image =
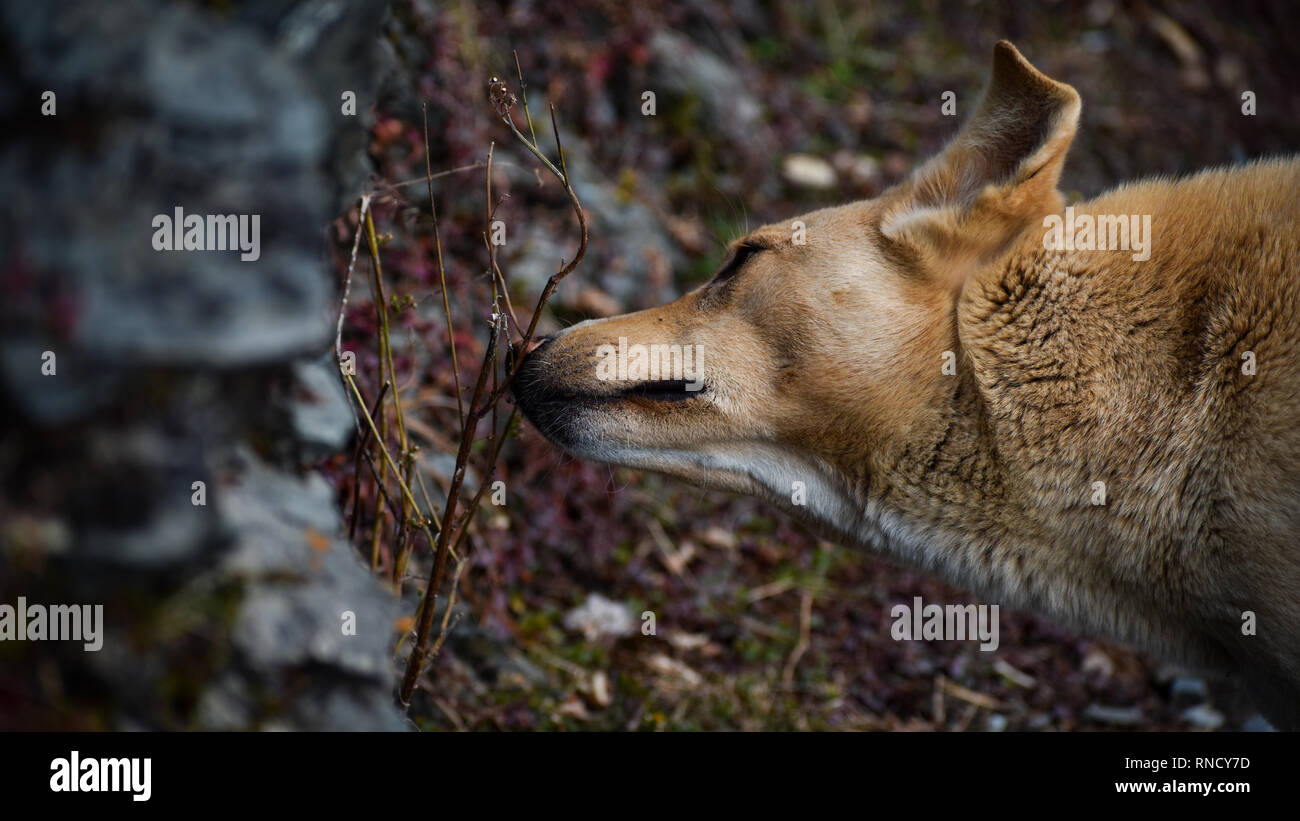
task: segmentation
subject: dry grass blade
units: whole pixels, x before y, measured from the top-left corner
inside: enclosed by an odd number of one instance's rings
[[[428,135],[427,104],[423,108],[423,119],[426,165],[426,175],[434,236],[437,267],[447,329],[448,343],[452,360],[452,366],[459,416],[463,430],[465,413],[463,403],[456,347],[443,259],[439,222],[433,188],[433,173],[431,167],[430,148]]]

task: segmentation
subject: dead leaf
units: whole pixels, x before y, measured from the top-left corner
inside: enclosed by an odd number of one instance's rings
[[[327,536],[315,528],[308,527],[305,532],[305,538],[309,547],[318,553],[323,554],[328,552],[332,546],[332,540]]]

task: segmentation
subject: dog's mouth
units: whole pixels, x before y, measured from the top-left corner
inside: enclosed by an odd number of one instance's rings
[[[611,394],[592,398],[598,401],[618,400],[632,398],[644,399],[659,402],[678,402],[702,397],[707,388],[701,381],[690,381],[683,379],[670,379],[641,382]]]
[[[642,412],[651,411],[655,408],[682,407],[693,400],[703,400],[709,388],[702,380],[672,379],[650,380],[629,383],[605,382],[588,386],[571,386],[547,377],[534,353],[524,363],[512,389],[519,407],[532,424],[552,442],[571,451],[590,435],[582,432],[588,429],[582,419],[593,414],[617,413],[620,403],[628,410],[639,408]]]
[[[605,392],[566,389],[565,386],[535,382],[515,389],[515,395],[527,413],[528,406],[538,404],[575,407],[581,406],[596,407],[609,405],[631,400],[654,403],[677,403],[702,398],[707,392],[707,387],[703,382],[681,379],[671,379],[640,382]]]

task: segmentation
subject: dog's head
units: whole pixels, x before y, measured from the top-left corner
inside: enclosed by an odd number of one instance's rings
[[[1040,74],[1007,42],[995,48],[991,80],[977,109],[952,144],[903,183],[876,199],[825,209],[759,229],[734,242],[722,268],[710,282],[663,307],[568,327],[527,354],[514,388],[524,414],[551,441],[580,457],[668,473],[707,486],[788,498],[792,481],[832,476],[851,481],[867,468],[874,453],[906,438],[908,429],[935,417],[943,400],[945,351],[958,352],[956,307],[962,288],[1062,201],[1055,187],[1081,108],[1077,92]]]

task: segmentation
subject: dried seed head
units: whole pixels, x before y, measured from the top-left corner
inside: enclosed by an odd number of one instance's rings
[[[517,101],[516,97],[510,90],[507,84],[499,78],[494,76],[489,80],[489,94],[490,100],[499,116],[505,117]]]

